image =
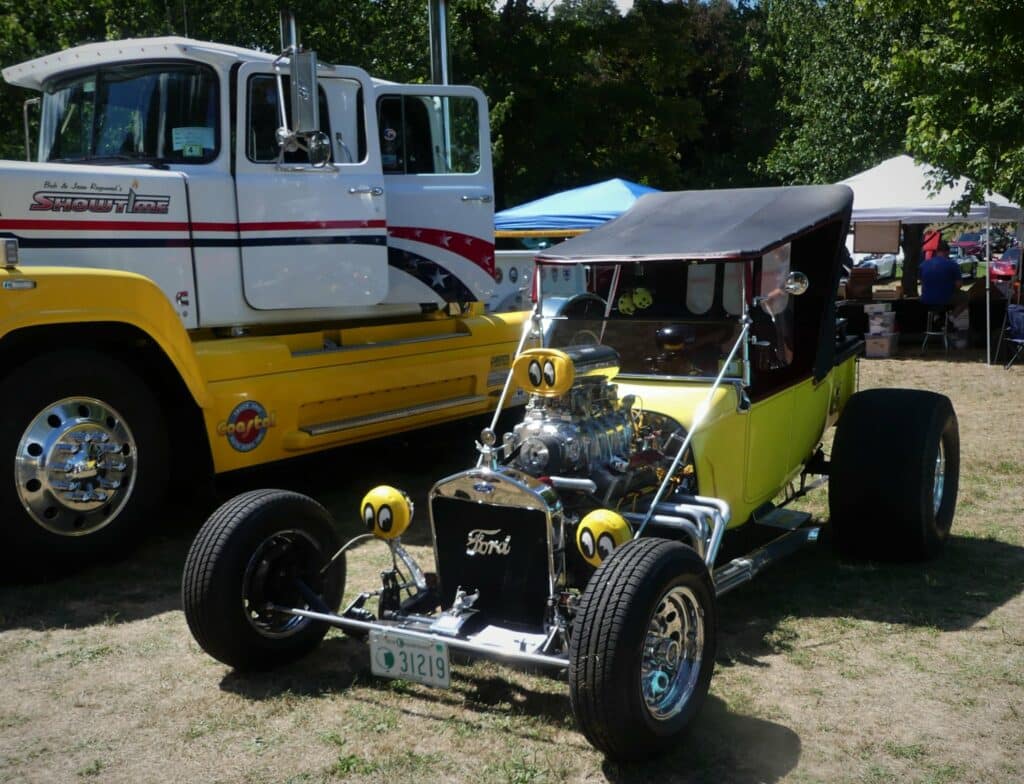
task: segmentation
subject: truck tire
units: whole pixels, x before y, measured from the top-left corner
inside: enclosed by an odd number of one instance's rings
[[[218,508],[201,528],[188,553],[183,574],[182,601],[187,623],[198,644],[212,657],[238,670],[261,670],[283,665],[309,653],[321,642],[328,628],[328,624],[266,608],[269,604],[326,612],[337,611],[345,583],[345,561],[342,555],[326,573],[322,571],[340,547],[330,515],[319,503],[301,494],[280,490],[259,490],[238,495]]]
[[[82,565],[101,557],[121,554],[149,529],[145,516],[165,496],[167,469],[167,433],[158,401],[148,386],[126,364],[96,351],[68,350],[43,354],[28,361],[0,381],[0,398],[5,410],[0,422],[0,449],[11,458],[6,476],[0,478],[0,507],[6,539],[2,557],[10,575],[34,577],[56,575],[68,567]]]
[[[677,542],[653,537],[632,541],[617,549],[595,572],[582,595],[569,647],[569,678],[571,703],[577,722],[588,741],[612,760],[641,759],[670,748],[688,727],[705,700],[713,673],[717,626],[715,596],[712,582],[704,562],[693,550]]]
[[[834,546],[840,555],[881,560],[912,561],[937,557],[948,539],[956,505],[959,476],[959,446],[958,423],[951,401],[945,396],[927,391],[899,389],[875,389],[856,393],[850,398],[838,424],[830,459],[829,506]]]

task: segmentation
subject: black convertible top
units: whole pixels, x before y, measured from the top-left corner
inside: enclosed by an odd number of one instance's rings
[[[642,197],[623,215],[580,236],[546,249],[536,257],[540,263],[568,263],[590,261],[628,262],[698,259],[740,259],[757,257],[825,223],[840,219],[847,226],[853,200],[853,192],[848,186],[823,185],[651,193]]]

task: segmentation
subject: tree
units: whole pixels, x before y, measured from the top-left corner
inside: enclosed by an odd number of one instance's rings
[[[762,84],[769,90],[776,83],[781,93],[777,104],[782,130],[773,149],[762,161],[764,171],[782,183],[814,183],[835,182],[903,151],[908,111],[904,89],[886,80],[888,58],[894,49],[913,50],[919,45],[919,14],[909,5],[898,13],[882,15],[851,0],[767,0],[762,5],[766,15],[765,37],[757,56]]]
[[[885,90],[908,95],[909,115],[906,126],[906,151],[935,168],[936,183],[947,183],[963,175],[970,183],[965,200],[982,203],[986,191],[997,192],[1018,203],[1024,202],[1024,6],[1020,0],[863,0],[865,10],[891,21],[909,12],[922,14],[925,19],[921,45],[911,48],[892,47],[892,62],[885,78]]]

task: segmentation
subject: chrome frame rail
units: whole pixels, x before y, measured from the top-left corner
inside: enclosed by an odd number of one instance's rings
[[[286,613],[327,623],[343,630],[369,632],[375,630],[399,633],[433,643],[442,643],[453,649],[488,658],[529,665],[563,669],[569,666],[568,657],[556,656],[511,650],[505,650],[491,646],[447,636],[417,631],[400,625],[360,621],[340,616],[303,609],[273,605],[269,608],[276,612]]]

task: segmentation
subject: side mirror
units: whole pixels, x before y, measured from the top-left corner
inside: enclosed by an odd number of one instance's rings
[[[320,130],[317,67],[317,56],[314,51],[292,52],[290,59],[291,107],[292,131],[299,135],[312,134]]]
[[[782,288],[784,292],[795,296],[799,296],[805,293],[808,289],[810,284],[807,275],[802,272],[796,271],[791,271],[787,277],[786,281]]]
[[[307,141],[307,146],[310,163],[314,168],[323,168],[331,161],[331,145],[330,140],[326,133],[317,130],[309,135]]]

